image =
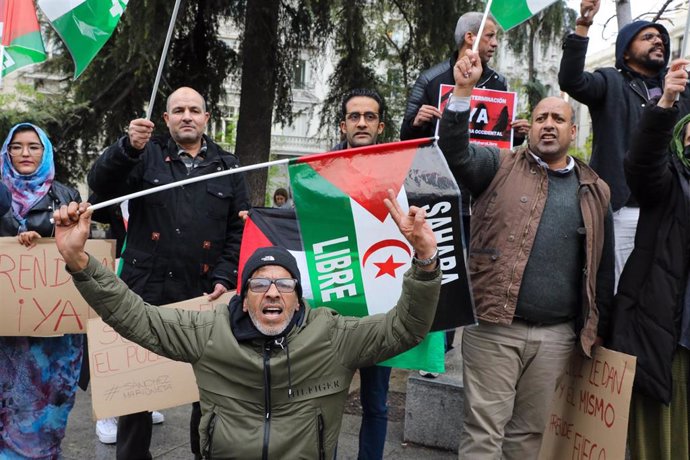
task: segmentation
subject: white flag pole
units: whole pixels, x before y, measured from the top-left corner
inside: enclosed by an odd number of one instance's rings
[[[150,99],[146,112],[146,119],[150,121],[155,100],[164,66],[166,61],[168,50],[178,13],[181,0],[176,0],[173,10],[167,33],[159,64]]]
[[[136,198],[177,187],[214,178],[252,170],[270,167],[270,166],[288,163],[290,159],[283,159],[236,168],[226,170],[182,180],[140,191],[98,203],[90,205],[88,209],[95,211],[127,200]]]
[[[681,49],[679,55],[681,57],[688,58],[690,55],[690,50],[688,50],[688,35],[690,32],[690,4],[689,6],[686,18],[686,22],[682,42]]]
[[[679,53],[679,57],[687,59],[690,58],[690,51],[686,48],[688,48],[688,33],[690,33],[690,4],[687,12],[686,21],[683,37],[681,44],[681,48]],[[676,95],[675,101],[680,101],[680,93]]]
[[[483,32],[484,27],[491,8],[492,0],[488,0],[482,20],[476,37],[472,49],[472,51],[476,53],[478,50],[479,45]]]

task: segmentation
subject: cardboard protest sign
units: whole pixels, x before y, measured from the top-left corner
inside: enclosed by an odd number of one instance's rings
[[[500,148],[513,148],[513,131],[510,127],[515,115],[516,93],[503,91],[475,88],[472,91],[470,106],[470,123],[469,127],[470,141],[475,143],[494,146]],[[443,112],[453,91],[454,85],[441,84],[439,91],[439,110]]]
[[[64,262],[58,251],[53,238],[41,238],[35,247],[28,249],[17,242],[16,237],[2,237],[0,241],[0,306],[1,315],[0,328],[0,336],[49,336],[70,333],[85,333],[87,320],[97,316],[83,299],[73,284],[70,274],[66,271]],[[85,250],[110,269],[114,269],[114,240],[87,240]]]
[[[564,375],[559,379],[552,401],[539,457],[540,460],[547,460],[564,458],[573,459],[625,459],[625,450],[630,402],[636,364],[636,357],[599,347],[595,347],[592,359],[583,358],[576,350]]]
[[[100,419],[139,412],[163,409],[197,401],[199,396],[195,378],[190,364],[171,360],[160,356],[122,337],[99,318],[89,319],[87,336],[88,341],[92,399],[92,405],[95,417]],[[235,291],[225,294],[211,303],[204,296],[164,306],[170,308],[177,308],[200,311],[210,310],[219,304],[227,304]]]

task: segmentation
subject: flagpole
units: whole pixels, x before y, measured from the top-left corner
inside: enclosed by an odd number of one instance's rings
[[[146,112],[146,119],[150,121],[152,112],[161,77],[166,60],[168,50],[178,13],[181,0],[176,0],[173,10],[167,33],[159,64],[150,99]]]
[[[690,54],[690,52],[688,49],[688,35],[690,32],[690,6],[689,6],[686,18],[686,22],[682,42],[681,49],[679,55],[681,57],[687,58]]]
[[[479,43],[481,39],[487,18],[491,8],[492,0],[488,0],[482,20],[478,31],[477,36],[473,45],[472,50],[475,54],[478,51]]]
[[[679,57],[687,59],[690,57],[690,51],[688,51],[688,33],[690,33],[690,3],[689,6],[686,18],[686,22],[683,36],[681,44],[681,48],[679,53]],[[680,101],[680,92],[676,96],[675,101]]]
[[[140,191],[105,201],[95,204],[90,205],[89,208],[94,211],[128,200],[144,196],[177,187],[193,183],[237,173],[288,163],[290,159],[282,159],[273,161],[235,168],[213,173],[182,180]]]

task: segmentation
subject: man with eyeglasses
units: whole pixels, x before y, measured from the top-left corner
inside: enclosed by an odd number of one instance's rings
[[[633,248],[639,212],[639,205],[626,183],[623,164],[626,153],[629,149],[631,136],[638,125],[645,107],[652,100],[660,98],[663,91],[663,81],[670,55],[669,34],[663,25],[640,20],[628,24],[619,31],[616,41],[615,67],[598,68],[593,72],[584,71],[585,60],[588,44],[588,31],[600,6],[600,0],[582,0],[580,7],[580,16],[577,20],[575,32],[564,39],[559,75],[559,86],[574,99],[588,107],[592,121],[593,141],[590,165],[611,188],[611,203],[614,213],[615,251],[615,270],[616,286],[624,265]],[[680,93],[679,107],[682,114],[690,111],[690,89]]]
[[[383,119],[385,109],[383,99],[376,91],[364,88],[357,88],[349,91],[343,98],[341,105],[342,118],[340,124],[340,131],[344,138],[340,143],[334,146],[332,150],[340,150],[376,144],[379,135],[383,133],[385,125]]]
[[[373,365],[359,369],[360,381],[360,397],[362,409],[362,420],[359,433],[359,443],[358,460],[376,460],[382,458],[385,444],[388,416],[387,398],[391,371],[390,367]],[[350,91],[344,96],[341,105],[342,119],[340,123],[340,130],[345,139],[335,146],[332,150],[343,150],[349,148],[361,147],[376,144],[379,136],[383,131],[385,127],[383,120],[385,106],[382,97],[374,90],[363,88],[358,88]]]
[[[436,241],[423,209],[412,206],[407,212],[400,207],[393,191],[389,190],[385,203],[393,220],[414,250],[413,265],[404,276],[401,296],[396,306],[387,313],[360,318],[342,316],[329,308],[307,308],[303,300],[300,272],[295,259],[287,250],[275,247],[257,249],[242,268],[241,293],[213,311],[199,312],[156,307],[145,302],[112,273],[85,252],[84,246],[89,234],[91,214],[87,203],[71,203],[54,212],[56,244],[81,295],[104,320],[125,338],[137,343],[162,356],[191,363],[198,384],[203,415],[200,430],[203,457],[220,459],[285,458],[333,459],[350,384],[356,369],[385,360],[418,344],[428,332],[434,317],[440,291],[441,278]]]

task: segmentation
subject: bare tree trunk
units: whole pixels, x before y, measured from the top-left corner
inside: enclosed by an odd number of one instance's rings
[[[619,30],[632,21],[631,6],[629,0],[616,0],[616,13],[617,17],[618,29]]]
[[[242,50],[242,70],[240,104],[235,152],[244,166],[268,161],[271,143],[271,130],[276,81],[274,76],[277,63],[279,1],[248,0],[246,10],[246,19]],[[264,205],[267,176],[267,168],[248,173],[247,180],[252,205]]]

